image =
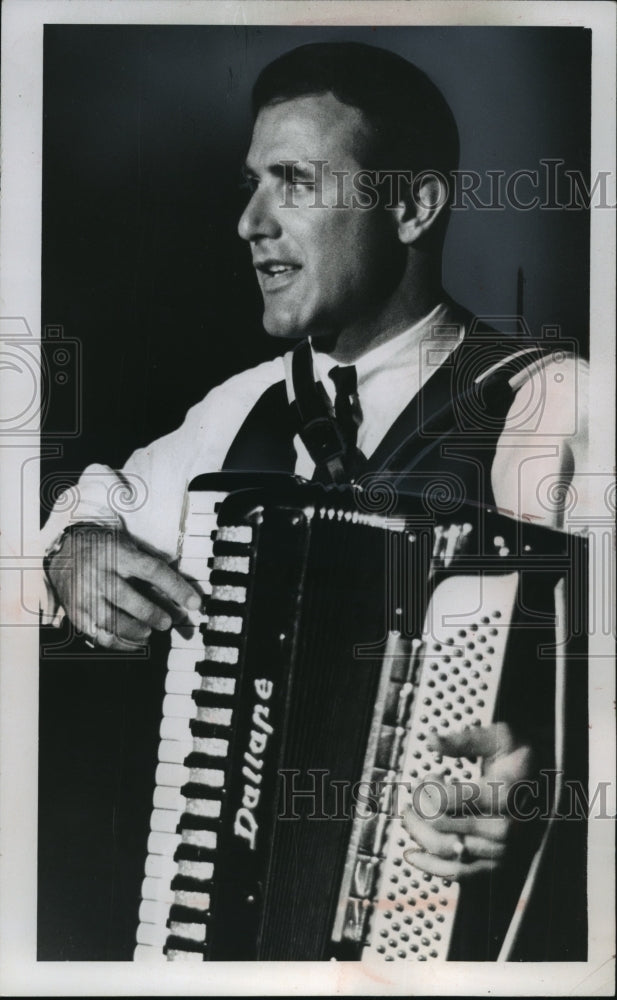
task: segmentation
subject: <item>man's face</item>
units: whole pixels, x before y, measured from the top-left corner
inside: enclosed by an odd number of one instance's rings
[[[237,227],[241,237],[250,242],[253,260],[264,301],[263,324],[268,333],[278,337],[337,336],[344,330],[362,329],[364,324],[375,322],[401,276],[405,254],[397,235],[393,215],[380,207],[369,208],[353,207],[351,177],[362,169],[362,158],[368,139],[368,129],[361,111],[343,104],[330,93],[298,98],[262,108],[257,118],[245,167],[252,195]],[[292,169],[284,162],[295,161],[292,184]],[[343,192],[340,171],[346,172]],[[322,166],[309,162],[325,161]]]

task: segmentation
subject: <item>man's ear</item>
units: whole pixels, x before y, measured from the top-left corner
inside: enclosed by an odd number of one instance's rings
[[[413,244],[432,227],[447,203],[449,191],[446,178],[437,173],[432,173],[427,171],[413,178],[412,182],[399,191],[399,202],[394,209],[399,237],[402,243],[409,245]]]

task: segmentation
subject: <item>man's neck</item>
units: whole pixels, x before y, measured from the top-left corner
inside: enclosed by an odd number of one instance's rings
[[[416,324],[431,313],[446,297],[441,282],[441,268],[436,266],[434,261],[416,258],[409,261],[406,274],[389,301],[382,305],[374,316],[364,316],[359,323],[326,336],[313,336],[312,341],[313,350],[322,352],[341,364],[352,364],[369,351],[393,338]]]
[[[380,317],[380,321],[365,327],[361,330],[346,330],[337,335],[329,337],[312,337],[313,351],[326,354],[331,358],[341,364],[353,364],[370,351],[395,337],[414,326],[431,313],[446,298],[445,293],[442,291],[413,310],[408,310],[403,314],[391,317],[385,316]]]

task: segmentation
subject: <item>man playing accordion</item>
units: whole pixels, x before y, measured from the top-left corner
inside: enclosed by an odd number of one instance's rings
[[[216,471],[293,474],[327,487],[379,482],[427,499],[454,482],[464,502],[553,528],[565,527],[559,498],[548,504],[537,487],[541,481],[581,489],[586,460],[583,412],[571,413],[584,391],[587,368],[571,356],[556,358],[532,341],[501,336],[452,301],[442,287],[442,250],[452,195],[449,179],[457,167],[459,142],[456,124],[443,96],[423,72],[394,53],[357,43],[321,43],[302,46],[276,59],[261,72],[253,91],[254,129],[244,168],[248,199],[237,229],[248,246],[263,299],[263,324],[269,335],[299,344],[287,354],[230,378],[189,410],[181,427],[133,454],[119,473],[100,465],[89,466],[79,484],[79,500],[69,527],[61,510],[53,511],[44,529],[51,616],[63,611],[94,647],[123,652],[147,643],[152,631],[170,631],[202,604],[202,592],[177,568],[178,540],[187,486],[196,476]],[[547,752],[536,719],[509,718],[507,708],[496,721],[475,727],[451,726],[450,735],[435,735],[432,750],[443,758],[480,757],[479,811],[464,815],[454,806],[452,785],[444,791],[449,807],[438,815],[407,807],[402,821],[409,837],[405,852],[421,872],[466,883],[493,877],[514,863],[517,818],[492,811],[491,784],[504,790],[534,777]],[[120,516],[108,504],[112,484],[137,490],[141,500]],[[465,945],[459,957],[496,957],[493,950],[465,955]],[[109,548],[109,523],[114,525],[113,555]]]

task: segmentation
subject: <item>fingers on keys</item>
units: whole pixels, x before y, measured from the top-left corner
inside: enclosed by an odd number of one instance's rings
[[[96,615],[85,615],[81,629],[88,635],[88,644],[109,649],[122,650],[128,650],[144,644],[150,635],[151,631],[150,627],[138,621],[118,608],[108,604],[104,609],[100,605]]]
[[[448,829],[439,828],[436,819],[428,823],[409,807],[403,815],[403,823],[414,843],[404,852],[406,860],[422,870],[435,875],[459,880],[483,871],[493,870],[503,858],[506,850],[507,821],[493,820],[485,816],[486,822],[478,824],[478,833],[468,832],[476,818],[462,820],[452,817],[445,825]]]
[[[444,755],[455,757],[470,757],[479,756],[488,759],[510,753],[514,747],[514,738],[510,727],[503,721],[486,726],[467,726],[458,731],[453,731],[447,735],[432,733],[429,742],[429,748]]]
[[[87,635],[89,644],[111,649],[123,650],[145,643],[153,630],[166,631],[174,623],[186,620],[186,612],[202,607],[203,597],[193,586],[163,560],[142,550],[130,537],[119,534],[114,537],[102,532],[80,540],[79,560],[79,584],[74,593],[72,620]]]
[[[160,559],[135,548],[131,559],[124,558],[117,569],[122,577],[134,576],[152,585],[166,598],[174,602],[178,607],[193,611],[200,607],[203,599],[197,590],[182,576]]]

